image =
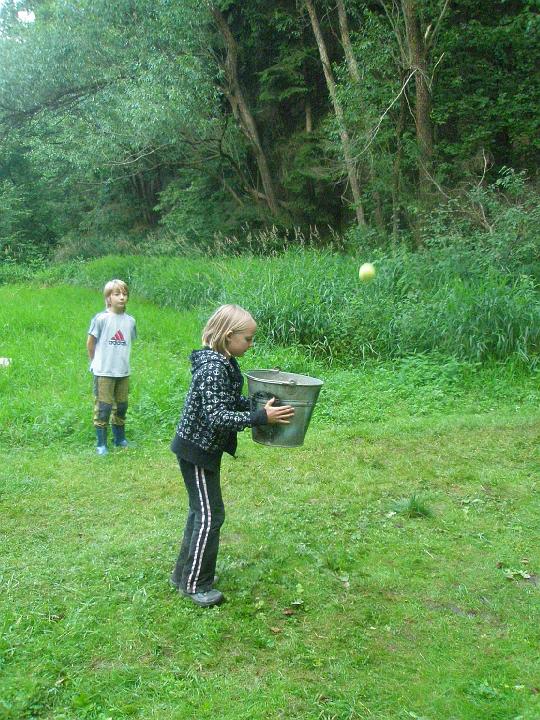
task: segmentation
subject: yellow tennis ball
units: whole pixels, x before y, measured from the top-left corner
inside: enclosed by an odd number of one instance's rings
[[[365,263],[360,266],[359,272],[359,277],[361,281],[367,281],[371,280],[375,277],[376,273],[375,266],[371,263]]]

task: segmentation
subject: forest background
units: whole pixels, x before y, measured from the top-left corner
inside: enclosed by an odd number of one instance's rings
[[[355,251],[404,243],[413,249],[465,240],[484,252],[495,236],[517,262],[523,261],[524,246],[538,235],[537,175],[539,146],[539,18],[536,0],[332,0],[224,2],[101,0],[14,2],[2,4],[0,19],[0,252],[4,261],[25,263],[96,256],[109,253],[178,254],[188,252],[269,251],[267,229],[274,228],[272,250],[303,241]]]

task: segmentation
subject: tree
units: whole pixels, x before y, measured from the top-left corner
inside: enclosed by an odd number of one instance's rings
[[[337,0],[337,7],[341,42],[344,50],[347,68],[354,83],[359,89],[362,81],[359,67],[353,49],[350,36],[348,18],[344,0]],[[383,228],[384,224],[380,194],[376,188],[372,188],[372,194],[374,199],[375,217],[376,222],[379,228]],[[374,158],[370,148],[368,148],[368,164],[367,173],[371,184],[373,184],[373,176]],[[359,105],[358,107],[359,123],[365,131],[365,109]]]
[[[349,135],[341,102],[338,96],[336,84],[326,46],[314,5],[312,0],[304,0],[308,12],[321,59],[322,66],[328,89],[332,102],[339,130],[347,176],[350,184],[357,223],[361,227],[366,225],[360,189]]]
[[[216,119],[218,107],[211,79],[193,48],[194,36],[204,28],[204,15],[195,3],[187,1],[180,7],[170,7],[168,2],[138,2],[136,8],[128,1],[111,4],[97,0],[91,3],[81,1],[77,3],[53,2],[36,6],[36,22],[23,30],[18,27],[0,42],[0,64],[6,69],[0,82],[0,127],[5,135],[23,127],[28,140],[27,152],[38,175],[45,170],[50,185],[60,184],[70,198],[70,213],[75,225],[82,222],[86,229],[96,228],[98,207],[113,204],[115,214],[106,213],[107,222],[124,217],[129,224],[151,225],[157,221],[155,209],[160,193],[178,165],[190,162],[189,151],[195,147],[197,154],[212,143],[204,142],[209,136],[214,138],[212,156],[217,157]]]
[[[214,5],[211,11],[224,43],[226,51],[226,57],[223,63],[225,82],[222,89],[230,104],[233,113],[253,149],[264,191],[264,198],[272,214],[277,217],[280,213],[274,183],[267,158],[260,139],[258,129],[238,79],[238,54],[237,45],[229,26],[222,12]],[[257,189],[251,189],[252,194],[258,199]]]
[[[410,87],[410,80],[414,77],[415,91],[413,103],[418,156],[418,174],[421,201],[427,201],[433,187],[432,167],[434,148],[432,118],[432,90],[434,66],[432,53],[437,35],[448,8],[449,0],[438,0],[437,17],[430,21],[421,21],[428,3],[424,0],[420,0],[424,13],[420,9],[419,0],[379,0],[393,29],[400,52],[402,67],[401,77],[405,77],[404,84]]]

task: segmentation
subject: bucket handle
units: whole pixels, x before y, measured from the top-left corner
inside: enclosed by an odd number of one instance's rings
[[[296,381],[291,379],[292,380],[282,381],[283,386],[284,385],[287,384],[287,385],[294,386],[297,384]],[[281,368],[279,366],[275,366],[277,367],[272,368],[272,371],[279,372],[281,372]]]

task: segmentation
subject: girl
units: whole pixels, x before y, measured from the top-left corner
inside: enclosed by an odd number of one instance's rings
[[[236,358],[241,357],[253,344],[257,324],[247,311],[236,305],[222,305],[209,319],[202,333],[203,349],[191,353],[192,381],[171,448],[177,457],[189,497],[189,509],[181,548],[171,579],[172,585],[202,608],[220,604],[224,599],[223,593],[213,588],[220,532],[225,516],[220,484],[220,465],[223,452],[234,455],[237,445],[237,432],[253,425],[274,424],[288,424],[295,411],[290,405],[275,407],[273,397],[262,410],[250,410],[250,400],[242,395],[243,378]]]

